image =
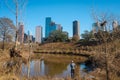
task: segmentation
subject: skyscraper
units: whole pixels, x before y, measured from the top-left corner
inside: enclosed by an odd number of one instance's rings
[[[57,27],[59,31],[62,31],[63,27],[59,24],[57,24]]]
[[[96,22],[92,24],[92,28],[93,34],[98,32],[99,30],[102,31],[107,31],[106,24],[107,22],[106,21],[102,22],[97,22],[99,21]]]
[[[28,41],[28,36],[25,32],[24,34],[24,43],[27,43]]]
[[[73,22],[73,36],[78,36],[80,39],[80,25],[78,21],[76,20],[74,21]]]
[[[93,23],[92,26],[92,30],[93,34],[97,33],[100,27],[99,28],[100,24],[97,22],[95,23]]]
[[[49,28],[51,24],[51,17],[47,17],[46,19],[45,26],[45,37],[48,37],[49,35]]]
[[[25,42],[24,41],[24,24],[21,22],[19,22],[19,26],[18,33],[18,41],[21,43]]]
[[[42,27],[41,26],[37,26],[36,29],[36,35],[35,42],[42,43],[42,36],[43,38],[42,33]]]
[[[59,24],[57,24],[51,20],[51,17],[47,17],[45,23],[46,21],[45,26],[45,37],[47,38],[50,34],[52,31],[57,30],[61,30],[62,32],[62,26]]]
[[[113,29],[113,30],[117,30],[118,28],[118,22],[117,21],[113,21],[112,25]]]

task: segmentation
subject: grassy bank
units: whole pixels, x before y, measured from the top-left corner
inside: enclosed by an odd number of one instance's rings
[[[19,64],[24,63],[27,65],[27,60],[23,58],[17,58],[19,57],[11,58],[9,56],[9,50],[2,51],[1,49],[0,58],[0,80],[72,80],[70,77],[70,76],[62,78],[52,77],[48,75],[49,76],[39,77],[32,77],[28,78],[27,76],[21,77],[20,75],[21,69],[21,65]],[[70,64],[71,60],[74,60],[75,62],[79,62],[82,61],[82,62],[87,58],[82,58],[78,56],[73,56],[63,55],[55,54],[57,55],[45,54],[34,54],[36,55],[31,55],[31,59],[43,59],[47,61],[53,62],[54,64],[54,61],[58,63],[62,61],[64,64],[64,62],[68,63],[69,62]],[[80,77],[76,77],[77,80],[79,78],[79,80],[80,80],[80,78]],[[22,52],[21,54],[24,56]]]
[[[105,58],[107,53],[107,59],[109,75],[110,80],[120,80],[120,63],[119,65],[120,59],[120,41],[118,40],[117,40],[113,42],[110,42],[106,44],[105,43],[100,45],[94,46],[77,46],[80,44],[70,43],[51,43],[43,44],[39,46],[34,44],[30,51],[33,52],[31,51],[41,52],[41,54],[35,53],[36,54],[31,53],[31,59],[44,59],[52,62],[57,61],[58,63],[62,61],[63,62],[71,62],[69,61],[74,60],[76,62],[83,62],[88,59],[89,60],[93,63],[92,64],[96,66],[96,68],[91,72],[87,74],[89,75],[93,75],[95,78],[95,80],[106,80],[106,67]],[[29,47],[27,46],[22,45],[19,49],[21,49],[21,52],[22,58],[10,59],[9,54],[9,47],[8,47],[3,51],[4,50],[0,50],[0,80],[19,80],[20,78],[19,74],[16,74],[16,70],[18,70],[19,66],[19,61],[24,62],[27,64],[27,60],[29,56]],[[34,78],[34,77],[29,79],[29,80],[63,80],[71,80],[70,77],[62,78],[53,78],[49,76],[45,76],[45,77]],[[5,68],[4,65],[7,62],[13,61],[12,60],[16,61],[16,62],[15,66],[10,68]],[[87,58],[76,55],[73,55],[74,52],[76,54],[86,54],[91,55]],[[42,54],[42,52],[44,52],[51,53],[49,52],[56,53],[64,53],[62,54]],[[23,79],[21,80],[28,80],[28,79],[27,77],[23,77]],[[83,80],[79,78],[81,77],[76,77],[80,79],[77,80]],[[67,55],[70,53],[72,53],[73,54]],[[12,68],[12,70],[10,69]],[[87,79],[87,76],[86,77]]]
[[[107,43],[102,44],[97,46],[91,47],[89,48],[92,49],[90,53],[94,53],[89,59],[93,64],[94,65],[101,70],[98,71],[103,73],[104,71],[104,75],[106,79],[106,66],[107,68],[109,80],[120,80],[120,63],[119,65],[120,59],[120,41],[119,40],[115,40],[115,41]]]
[[[81,53],[85,54],[90,55],[88,59],[94,66],[95,64],[96,69],[90,74],[97,76],[97,77],[101,77],[97,74],[101,74],[102,80],[105,79],[106,79],[106,61],[107,63],[109,74],[109,76],[110,80],[119,80],[120,78],[120,63],[119,65],[120,59],[120,41],[118,40],[116,40],[111,42],[100,44],[101,45],[91,46],[77,46],[80,44],[70,43],[71,44],[67,43],[54,43],[44,44],[40,46],[37,46],[39,47],[35,50],[39,52],[52,53],[57,52],[65,54],[73,53],[77,54],[81,54]]]
[[[47,61],[54,62],[59,62],[57,63],[61,62],[65,63],[69,63],[73,60],[76,62],[83,62],[87,60],[87,58],[78,56],[75,56],[71,55],[70,57],[70,55],[56,54],[44,54],[40,53],[42,54],[36,53],[35,55],[30,58],[35,59],[43,59]]]

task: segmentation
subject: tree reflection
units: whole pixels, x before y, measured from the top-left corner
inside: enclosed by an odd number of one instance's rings
[[[63,73],[66,69],[67,71],[67,65],[69,64],[64,63],[60,62],[62,63],[53,62],[45,61],[45,63],[46,67],[45,65],[47,72],[46,70],[47,73],[45,74],[52,76],[53,76]]]

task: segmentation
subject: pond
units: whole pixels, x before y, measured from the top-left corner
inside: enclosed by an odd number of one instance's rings
[[[31,61],[27,64],[22,64],[22,68],[21,75],[24,76],[37,77],[41,76],[45,76],[60,77],[67,77],[71,75],[70,70],[70,63],[65,63],[61,62],[57,63],[59,62],[53,62],[42,60],[33,60]],[[81,77],[83,77],[87,74],[86,69],[88,72],[89,68],[84,64],[86,63],[76,63],[77,67],[78,68],[77,73],[79,73]]]

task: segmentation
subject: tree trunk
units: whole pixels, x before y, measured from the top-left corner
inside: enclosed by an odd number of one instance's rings
[[[5,45],[5,31],[3,37],[3,43],[2,48],[4,51]]]

